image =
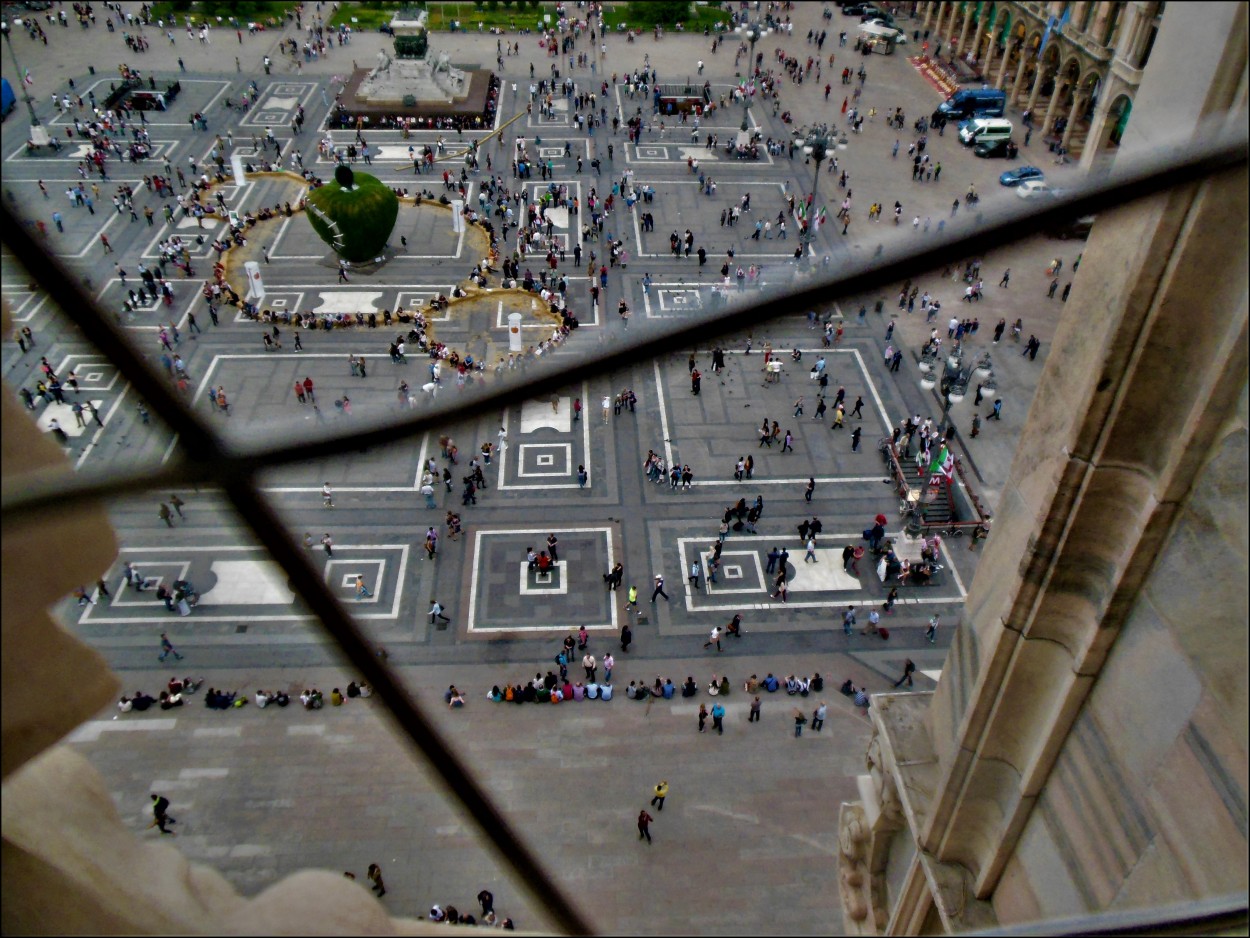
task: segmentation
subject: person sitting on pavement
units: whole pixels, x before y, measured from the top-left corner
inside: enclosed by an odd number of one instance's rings
[[[340,706],[344,703],[344,698],[341,692],[338,688],[333,688],[330,699],[332,706]]]
[[[823,691],[824,685],[823,677],[818,673],[812,675],[809,684],[810,690],[815,693],[819,693]]]
[[[870,706],[870,700],[864,689],[861,688],[856,690],[853,700],[856,706],[867,710]]]
[[[660,677],[658,675],[651,690],[653,696],[659,697],[663,696],[663,683]]]
[[[759,689],[760,683],[756,675],[752,674],[747,680],[744,685],[744,690],[749,694],[754,694]]]
[[[347,686],[346,695],[348,699],[359,697],[360,695],[360,691],[358,685],[353,681]]]
[[[665,683],[662,689],[662,695],[664,699],[671,699],[674,697],[676,689],[670,679],[666,679]]]
[[[453,685],[448,700],[449,708],[460,708],[464,706],[466,701],[462,694]]]
[[[636,681],[631,681],[626,690],[627,698],[636,700],[638,688]]]
[[[290,701],[289,695],[282,691],[278,691],[273,696],[272,701],[280,707],[285,707],[289,705]]]
[[[359,685],[359,696],[362,698],[367,698],[372,696],[373,691],[370,685],[362,680]]]
[[[779,689],[780,683],[778,679],[770,672],[769,672],[763,682],[764,689],[771,693],[775,692]]]
[[[488,699],[494,702],[503,702],[504,696],[498,685],[494,685],[488,695]]]
[[[799,691],[799,685],[794,675],[792,674],[786,678],[786,691],[788,695],[796,695]]]
[[[614,689],[612,684],[604,682],[606,683],[600,685],[599,692],[600,699],[606,701],[611,700],[613,695]]]
[[[697,695],[698,691],[697,684],[691,675],[688,678],[682,688],[682,697],[692,697]]]
[[[274,699],[273,696],[258,688],[254,698],[257,707],[263,709]]]
[[[161,691],[160,696],[159,705],[162,710],[169,710],[176,706],[183,706],[183,701],[180,695],[172,695],[167,691]]]
[[[120,699],[117,705],[120,712],[124,713],[131,712],[133,705],[132,700],[124,695]]]
[[[598,699],[600,695],[600,685],[593,681],[592,681],[585,686],[585,694],[586,698],[591,700]]]
[[[142,712],[147,710],[156,702],[154,698],[140,691],[136,691],[134,696],[130,702],[134,710]]]
[[[718,676],[714,674],[706,692],[711,696],[719,696],[720,692],[720,682]]]
[[[855,692],[853,681],[848,678],[840,688],[840,693],[846,696],[853,696]]]

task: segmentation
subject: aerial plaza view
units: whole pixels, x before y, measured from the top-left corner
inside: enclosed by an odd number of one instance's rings
[[[1112,912],[1143,926],[1244,927],[1246,902],[1246,319],[1246,5],[1151,2],[517,3],[4,3],[0,51],[4,425],[4,927],[7,932],[416,933],[456,923],[536,932],[862,934],[959,932],[1074,919],[1091,932]]]

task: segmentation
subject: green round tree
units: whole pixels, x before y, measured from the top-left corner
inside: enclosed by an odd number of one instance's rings
[[[394,192],[374,176],[353,172],[349,167],[340,165],[335,171],[335,180],[311,191],[307,197],[307,218],[317,234],[343,258],[354,263],[369,261],[378,256],[384,248],[397,220],[399,203]]]

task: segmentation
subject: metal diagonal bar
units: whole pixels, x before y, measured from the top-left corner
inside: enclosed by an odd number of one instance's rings
[[[387,707],[390,716],[445,783],[450,794],[460,801],[497,852],[504,865],[511,867],[538,906],[548,911],[562,930],[571,935],[593,935],[592,926],[562,892],[535,855],[491,801],[471,773],[422,714],[416,702],[377,655],[372,652],[365,637],[306,557],[308,552],[291,539],[283,522],[249,478],[235,477],[226,486],[226,495],[263,545],[288,574],[297,592],[308,604],[322,626],[351,663],[375,689]]]
[[[72,509],[78,501],[142,488],[144,483],[174,479],[201,482],[243,471],[338,455],[348,449],[392,444],[446,423],[484,415],[529,394],[599,376],[607,370],[712,339],[732,330],[757,326],[763,321],[800,312],[839,293],[865,291],[1036,233],[1044,225],[1160,193],[1246,164],[1247,130],[1243,127],[1208,135],[1212,142],[1198,146],[1185,141],[1151,158],[1129,163],[1119,172],[1074,190],[1071,195],[1032,211],[1001,212],[990,222],[967,219],[953,229],[957,234],[919,253],[900,246],[884,252],[877,258],[850,266],[849,272],[818,281],[802,289],[770,294],[765,301],[671,325],[638,330],[638,339],[613,351],[581,356],[578,363],[565,366],[555,362],[531,365],[528,380],[513,382],[397,423],[367,425],[355,431],[233,455],[216,448],[206,460],[202,446],[185,466],[60,480],[18,478],[5,480],[0,501],[6,521],[16,521],[33,513]],[[121,370],[143,375],[142,387],[163,403],[163,387],[67,274],[52,261],[57,276],[45,285],[51,298],[72,316],[100,350],[126,360]],[[7,206],[0,206],[4,237],[20,260],[34,271],[49,263],[23,226],[13,224]],[[205,432],[200,421],[190,420],[179,401],[166,408],[178,416],[169,421]]]

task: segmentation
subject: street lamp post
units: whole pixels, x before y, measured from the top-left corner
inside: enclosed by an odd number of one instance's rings
[[[805,155],[815,163],[812,198],[812,202],[807,211],[806,226],[801,242],[806,250],[814,240],[817,208],[817,199],[821,165],[828,155],[832,138],[832,130],[823,123],[812,127],[805,139],[803,147]]]
[[[28,110],[32,127],[39,127],[40,123],[33,106],[33,100],[30,95],[27,84],[24,79],[21,67],[16,57],[11,38],[12,28],[7,20],[1,20],[0,25],[0,32],[3,36],[9,48],[23,93],[23,99]],[[15,18],[12,23],[19,28],[24,24],[20,18]]]
[[[750,44],[750,48],[747,79],[748,83],[753,79],[755,71],[755,48],[757,41],[771,30],[757,23],[751,23],[750,25],[737,27],[736,30],[743,34]],[[749,133],[749,126],[748,113],[750,105],[750,94],[744,93],[743,99],[744,109],[743,120],[741,126],[741,132],[745,134]]]

